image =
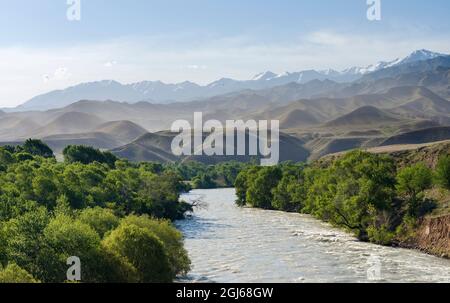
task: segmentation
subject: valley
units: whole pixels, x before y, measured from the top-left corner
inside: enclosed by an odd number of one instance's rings
[[[246,82],[247,86],[230,86],[224,92],[190,101],[173,102],[166,104],[138,101],[141,97],[131,98],[126,101],[108,85],[119,86],[115,83],[101,83],[99,91],[93,83],[86,91],[92,93],[82,96],[90,98],[62,106],[45,110],[25,110],[26,106],[16,110],[9,110],[0,113],[0,144],[18,144],[29,138],[43,139],[59,156],[66,145],[87,145],[104,150],[110,150],[117,155],[133,161],[156,161],[161,163],[193,160],[208,163],[215,163],[228,160],[251,161],[251,155],[236,157],[176,156],[170,153],[170,143],[176,135],[168,131],[175,120],[185,120],[192,123],[194,112],[202,112],[205,120],[215,119],[225,124],[227,120],[280,120],[280,139],[281,161],[311,161],[327,155],[359,148],[372,148],[390,145],[420,144],[450,139],[450,57],[426,51],[416,51],[403,60],[397,60],[395,64],[380,64],[378,69],[359,71],[360,76],[348,82],[336,79],[336,73],[305,73],[311,76],[300,81],[291,74],[286,74],[282,77],[270,72],[264,73]],[[45,107],[52,99],[43,95],[32,103]],[[96,99],[102,92],[109,92],[116,101]],[[142,83],[133,87],[139,91],[143,89]],[[75,96],[78,89],[74,87],[69,89]],[[270,82],[264,88],[260,81]]]

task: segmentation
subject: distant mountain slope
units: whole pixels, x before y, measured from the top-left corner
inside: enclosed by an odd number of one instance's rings
[[[341,88],[330,92],[325,90],[317,89],[318,96],[339,97],[345,97],[364,94],[386,93],[384,92],[395,87],[412,86],[423,86],[444,97],[449,98],[450,96],[450,67],[445,67],[439,66],[433,69],[422,71],[415,71],[392,76],[388,76],[378,79],[370,79],[370,77],[363,78],[363,80],[347,85],[341,85]]]
[[[450,127],[435,127],[433,128],[429,128],[401,134],[389,138],[382,143],[381,146],[393,145],[408,144],[421,144],[425,143],[442,141],[450,139]]]
[[[149,133],[142,136],[129,144],[111,150],[111,152],[119,157],[128,159],[128,160],[136,162],[148,161],[164,163],[169,162],[174,162],[180,159],[171,153],[171,143],[175,136],[176,135],[169,132],[162,132],[158,133]]]
[[[312,115],[305,111],[297,109],[294,110],[289,112],[282,115],[278,118],[280,121],[280,126],[282,129],[299,128],[297,127],[309,126],[318,124],[318,120]]]
[[[384,118],[391,117],[385,122],[390,123],[396,122],[393,118],[392,112],[403,116],[404,119],[429,119],[435,117],[450,115],[448,108],[450,102],[444,99],[423,87],[399,87],[388,90],[386,93],[378,94],[359,95],[343,98],[321,98],[300,100],[287,105],[265,110],[253,116],[258,118],[279,119],[286,116],[295,111],[300,111],[306,113],[318,122],[325,123],[351,113],[357,109],[363,107],[363,111],[354,113],[351,117],[344,117],[336,122],[342,124],[350,118],[354,120],[360,115],[363,115],[359,119],[359,125],[365,124],[369,124],[376,121],[376,117],[383,116],[379,111],[375,113],[374,106],[381,111],[391,113]],[[365,123],[364,119],[370,119]]]
[[[124,143],[128,143],[149,132],[143,128],[135,123],[129,121],[123,120],[121,121],[115,121],[107,122],[99,126],[94,130],[97,132],[104,133],[109,135],[113,137],[117,140]]]
[[[33,132],[41,127],[41,125],[37,123],[32,119],[21,117],[10,116],[6,116],[2,115],[0,118],[0,138],[4,141],[8,141],[15,140],[22,137],[27,136]]]
[[[172,141],[177,134],[169,132],[161,132],[157,133],[149,133],[126,145],[118,148],[112,149],[111,152],[118,156],[134,162],[147,161],[153,161],[165,163],[179,161],[195,161],[210,164],[229,161],[249,162],[253,159],[258,159],[262,156],[239,156],[235,155],[225,156],[198,156],[194,155],[190,156],[174,156],[171,150]],[[303,141],[291,136],[281,133],[280,136],[280,160],[285,161],[289,160],[296,161],[306,161],[310,153],[303,146]],[[194,146],[193,151],[199,148]],[[248,135],[247,142],[248,144]]]
[[[363,76],[358,82],[363,82],[376,80],[384,78],[390,78],[398,76],[402,74],[418,73],[423,72],[435,70],[435,69],[440,67],[449,68],[450,66],[450,55],[441,55],[429,59],[423,60],[410,60],[404,61],[407,63],[395,65],[388,68],[379,70],[368,74]]]
[[[450,115],[450,102],[443,98],[435,94],[429,90],[423,87],[412,88],[410,87],[401,87],[393,89],[390,91],[393,96],[400,95],[409,94],[409,97],[402,100],[406,101],[401,105],[392,110],[398,113],[410,115],[427,117],[434,116],[446,115]]]
[[[41,138],[51,135],[64,134],[74,134],[79,133],[88,132],[105,122],[98,117],[94,115],[85,113],[77,112],[67,112],[60,115],[55,119],[46,125],[41,127],[34,132],[29,135],[31,136]]]
[[[113,136],[109,134],[98,132],[91,132],[93,133],[71,134],[55,135],[49,136],[42,138],[45,143],[49,145],[56,154],[61,154],[64,148],[69,145],[80,145],[91,146],[100,149],[111,149],[121,145],[124,142],[119,141]]]
[[[324,127],[354,127],[354,129],[358,129],[358,127],[364,127],[383,124],[385,125],[389,123],[399,122],[400,118],[372,106],[364,106],[359,108],[348,114],[342,116],[326,123]]]

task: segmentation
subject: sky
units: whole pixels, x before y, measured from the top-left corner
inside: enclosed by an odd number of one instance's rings
[[[367,20],[368,0],[80,0],[80,20],[68,20],[68,10],[75,7],[72,0],[0,0],[0,107],[16,106],[39,94],[85,82],[104,80],[115,80],[126,83],[148,80],[175,83],[189,80],[201,84],[207,84],[220,78],[249,79],[261,72],[269,70],[277,73],[330,68],[340,70],[354,66],[365,66],[383,60],[391,60],[405,56],[417,49],[428,49],[443,53],[450,53],[450,0],[381,0],[381,21]]]

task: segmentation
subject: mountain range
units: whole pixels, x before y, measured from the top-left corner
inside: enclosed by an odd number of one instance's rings
[[[241,82],[228,79],[222,87],[224,93],[188,101],[170,102],[166,104],[140,101],[139,93],[130,101],[121,84],[108,81],[79,85],[92,95],[88,98],[65,104],[69,99],[59,98],[57,91],[53,101],[42,96],[35,104],[35,109],[47,106],[49,110],[26,110],[27,104],[20,110],[0,112],[0,144],[17,144],[29,138],[43,139],[59,155],[67,145],[74,144],[88,145],[107,150],[133,161],[151,161],[166,162],[195,160],[206,163],[216,163],[230,158],[197,156],[189,157],[176,157],[170,151],[170,143],[176,134],[169,132],[172,122],[181,119],[192,122],[194,112],[202,112],[204,120],[213,119],[223,122],[230,119],[279,120],[281,129],[280,143],[281,160],[303,161],[356,148],[367,148],[400,144],[417,144],[450,139],[450,57],[427,51],[416,51],[404,59],[381,63],[370,67],[341,72],[329,71],[305,71],[300,82],[300,73],[278,75],[268,72],[256,76],[251,80]],[[336,78],[344,73],[358,75],[357,79],[348,82]],[[75,86],[62,94],[75,98],[79,91]],[[145,85],[134,84],[133,92],[144,92]],[[108,101],[100,97],[102,93],[114,94]],[[250,156],[232,158],[238,161],[250,161]],[[195,83],[185,83],[186,86],[196,87]],[[103,89],[97,90],[98,84]],[[111,92],[108,87],[115,87]],[[311,77],[306,81],[304,77]]]
[[[64,107],[80,100],[96,100],[101,101],[112,100],[131,103],[143,101],[162,104],[177,102],[183,102],[203,99],[244,90],[257,90],[268,89],[292,83],[303,84],[316,80],[323,81],[328,80],[338,83],[346,83],[355,81],[369,75],[373,75],[391,68],[442,57],[446,57],[446,55],[426,50],[419,50],[402,59],[398,59],[388,62],[381,62],[365,67],[354,67],[341,71],[331,70],[307,70],[298,72],[278,74],[268,71],[257,75],[251,79],[242,81],[226,78],[221,79],[204,86],[189,81],[175,84],[167,84],[160,81],[145,81],[129,84],[122,84],[113,80],[84,83],[62,90],[53,91],[34,97],[23,104],[9,111],[45,110]]]

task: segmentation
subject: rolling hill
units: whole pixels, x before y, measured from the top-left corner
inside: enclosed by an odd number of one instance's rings
[[[169,132],[160,132],[158,133],[149,133],[124,146],[110,150],[119,157],[122,157],[134,162],[147,161],[165,162],[188,161],[194,161],[211,164],[228,161],[232,161],[247,162],[253,159],[259,159],[263,156],[249,156],[247,151],[247,155],[241,156],[237,156],[237,151],[234,156],[198,156],[196,155],[175,157],[171,151],[172,140],[177,134]],[[289,160],[296,161],[306,161],[309,156],[308,150],[303,147],[304,142],[292,136],[280,133],[280,160],[285,161]],[[246,136],[247,146],[250,137]],[[193,151],[199,148],[193,145]]]
[[[139,137],[147,133],[147,130],[136,124],[130,121],[123,120],[121,121],[115,121],[107,122],[99,126],[95,129],[95,133],[96,132],[107,134],[114,138],[116,140],[125,144],[133,141]]]
[[[355,129],[358,129],[376,126],[389,124],[390,123],[396,123],[401,121],[400,117],[394,115],[384,111],[372,106],[364,106],[359,108],[348,114],[346,114],[326,123],[324,126],[327,127],[351,127]]]
[[[101,118],[91,114],[79,112],[67,112],[60,115],[49,123],[41,127],[35,131],[30,134],[29,137],[34,137],[39,138],[46,137],[51,135],[64,134],[74,134],[79,133],[88,132],[100,125],[104,122]]]
[[[405,133],[391,137],[384,141],[381,146],[393,145],[414,144],[421,144],[425,143],[442,141],[450,139],[450,127],[434,127]]]

